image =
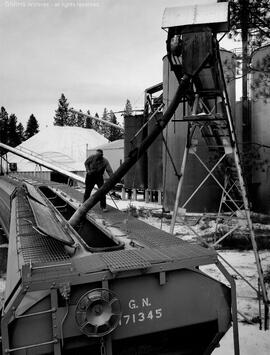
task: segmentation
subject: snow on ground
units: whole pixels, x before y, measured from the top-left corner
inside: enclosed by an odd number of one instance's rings
[[[270,331],[263,331],[258,329],[258,326],[252,326],[240,323],[239,324],[239,332],[240,354],[243,355],[269,355],[270,351]],[[225,334],[225,335],[220,342],[220,347],[214,350],[213,355],[233,355],[234,353],[233,339],[232,328]]]
[[[259,323],[247,324],[244,318],[238,314],[239,333],[240,349],[241,355],[266,355],[270,354],[270,331],[259,330]],[[145,203],[142,199],[138,201],[126,200],[127,201],[115,200],[115,203],[120,210],[126,210],[145,222],[169,232],[171,220],[163,218],[162,223],[160,217],[154,217],[151,215],[162,211],[162,206],[155,203]],[[218,253],[241,274],[257,289],[258,284],[257,269],[254,254],[252,250],[219,250]],[[236,283],[237,297],[237,305],[238,309],[248,320],[256,322],[256,318],[259,316],[258,303],[256,297],[256,293],[247,283],[242,280],[240,276],[223,262],[229,272],[234,278]],[[220,347],[215,350],[212,354],[219,355],[229,355],[234,354],[233,333],[232,326],[220,342]],[[197,238],[190,228],[185,226],[182,219],[178,218],[174,231],[177,237],[188,241],[195,242]],[[210,234],[215,231],[216,226],[214,221],[207,222],[207,226],[204,226],[200,214],[193,219],[199,223],[193,223],[192,227],[198,234]],[[214,264],[201,267],[201,270],[222,282],[229,284]],[[260,256],[263,270],[270,272],[270,255],[269,250],[260,251]],[[114,206],[113,200],[108,199],[108,204]],[[267,289],[270,295],[270,285],[268,282]],[[259,228],[261,226],[255,225]]]
[[[249,250],[248,251],[222,250],[217,253],[227,261],[242,275],[246,278],[249,283],[256,288],[258,287],[257,269],[253,251]],[[238,310],[250,320],[255,319],[258,315],[258,301],[256,298],[256,292],[234,271],[223,262],[223,264],[233,277],[235,279],[237,292]],[[227,283],[223,276],[214,265],[201,266],[201,270],[222,282]],[[270,255],[269,251],[261,251],[260,256],[263,270],[268,270],[270,265]],[[268,291],[270,294],[270,288],[268,283]],[[243,320],[243,317],[239,316],[239,320]],[[269,344],[270,346],[270,339]]]

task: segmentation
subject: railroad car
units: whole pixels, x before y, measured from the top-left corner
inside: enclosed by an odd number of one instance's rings
[[[199,269],[202,265],[215,264],[228,276],[219,262],[215,251],[183,241],[110,206],[106,217],[97,207],[89,211],[84,221],[74,230],[67,221],[81,203],[82,193],[64,184],[0,177],[0,203],[6,206],[1,208],[0,219],[9,237],[6,293],[1,322],[3,354],[130,354],[210,354],[231,325],[235,295],[235,290],[208,276]]]

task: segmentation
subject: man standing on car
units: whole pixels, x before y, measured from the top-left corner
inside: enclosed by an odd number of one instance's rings
[[[105,171],[105,169],[110,177],[113,173],[112,169],[107,159],[103,157],[103,152],[101,149],[97,149],[96,154],[88,157],[85,162],[86,173],[85,188],[84,201],[86,201],[90,196],[95,184],[100,188],[104,183],[103,175]],[[106,195],[104,195],[100,202],[100,206],[103,212],[107,212],[106,203]]]

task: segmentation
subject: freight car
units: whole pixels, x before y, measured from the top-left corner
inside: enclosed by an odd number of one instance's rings
[[[186,94],[192,99],[192,86],[205,84],[204,67],[212,73],[218,89],[224,84],[218,82],[217,68],[217,45],[215,34],[220,21],[222,31],[227,29],[226,4],[220,3],[218,13],[222,15],[217,23],[212,11],[212,27],[205,26],[205,16],[202,26],[191,28],[200,19],[198,7],[186,10],[191,17],[183,28],[184,48],[180,40],[179,23],[175,21],[175,9],[166,13],[170,27],[168,44],[177,39],[176,55],[179,48],[183,51],[183,62],[171,63],[178,76],[179,85],[170,104],[155,127],[142,142],[140,146],[132,150],[123,164],[103,186],[81,206],[82,195],[77,191],[64,185],[25,180],[0,179],[0,200],[4,195],[5,207],[0,213],[1,219],[10,224],[8,229],[9,243],[6,292],[1,321],[2,349],[5,354],[89,354],[125,355],[146,354],[189,355],[210,354],[233,323],[235,346],[235,354],[239,354],[235,285],[233,280],[219,261],[216,251],[182,241],[174,236],[153,227],[112,208],[104,215],[94,206],[103,194],[108,192],[117,181],[124,176],[155,140],[175,113],[180,102]],[[201,272],[200,267],[209,264],[215,264],[227,279],[231,288]],[[201,37],[207,46],[198,44]],[[15,186],[7,191],[6,184]],[[208,14],[208,8],[203,8],[203,14]],[[193,55],[200,48],[200,56]]]
[[[232,315],[235,315],[235,287],[230,288],[200,271],[200,265],[215,264],[228,276],[219,262],[215,251],[187,243],[111,207],[106,215],[106,221],[98,208],[94,208],[75,231],[66,221],[81,202],[83,194],[65,185],[16,180],[0,177],[0,200],[9,195],[11,203],[6,203],[5,211],[1,210],[1,218],[10,214],[9,242],[6,293],[2,314],[2,346],[4,354],[124,354],[210,354],[231,325]]]

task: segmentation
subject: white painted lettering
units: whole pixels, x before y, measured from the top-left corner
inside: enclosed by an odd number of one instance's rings
[[[128,305],[130,309],[135,309],[139,307],[137,306],[135,300],[131,299],[128,304]]]
[[[151,305],[150,301],[149,301],[148,297],[146,298],[142,298],[142,307],[150,307]]]

